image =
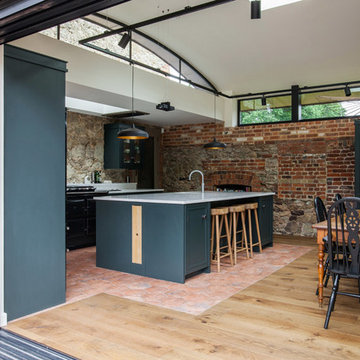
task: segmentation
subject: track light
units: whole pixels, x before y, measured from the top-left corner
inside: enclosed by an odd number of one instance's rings
[[[261,17],[261,1],[259,0],[253,0],[255,1],[251,1],[251,19],[260,19]]]
[[[262,106],[266,106],[267,105],[266,100],[266,98],[264,94],[261,99],[261,102]]]
[[[348,85],[346,85],[344,90],[345,94],[347,97],[351,96],[351,90]]]
[[[125,49],[129,42],[130,42],[131,38],[130,33],[125,33],[120,40],[118,44],[121,48]]]

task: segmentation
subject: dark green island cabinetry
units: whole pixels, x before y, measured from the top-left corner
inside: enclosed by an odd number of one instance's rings
[[[96,233],[97,242],[96,261],[97,266],[159,279],[183,283],[189,275],[200,272],[210,272],[210,209],[213,207],[250,202],[259,202],[259,218],[264,247],[272,244],[272,193],[246,193],[194,192],[168,193],[120,196],[114,196],[103,198],[97,198]]]

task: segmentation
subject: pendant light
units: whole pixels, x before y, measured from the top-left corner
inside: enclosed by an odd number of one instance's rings
[[[204,148],[210,150],[218,150],[226,148],[226,144],[223,143],[216,140],[216,138],[214,135],[214,138],[211,142],[204,145]],[[216,136],[216,94],[214,94],[214,120],[215,130],[215,134]]]
[[[133,120],[134,114],[134,66],[135,65],[131,64],[131,92],[132,90],[131,97],[131,108],[132,120],[133,124],[132,127],[124,129],[125,130],[120,130],[116,137],[119,139],[126,139],[135,140],[148,139],[149,135],[146,131],[136,128],[134,124],[134,118]]]

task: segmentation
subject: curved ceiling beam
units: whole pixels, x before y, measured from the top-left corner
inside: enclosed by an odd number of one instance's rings
[[[159,46],[174,56],[178,58],[181,62],[187,66],[204,80],[210,87],[213,92],[218,93],[218,91],[214,84],[204,75],[190,63],[174,51],[155,39],[141,31],[136,29],[132,30],[132,31],[138,34],[143,37]],[[108,21],[120,26],[125,27],[128,25],[117,20],[101,14],[96,13],[92,15],[100,19]],[[161,59],[165,62],[168,63],[165,59],[160,56],[153,51],[139,42],[132,40],[148,50]],[[107,28],[103,24],[94,22],[98,25]],[[85,43],[81,40],[82,45],[85,45]],[[193,85],[199,87],[197,83]],[[189,82],[192,83],[191,79]],[[90,21],[86,19],[86,17],[85,20]],[[171,64],[168,65],[172,66]]]

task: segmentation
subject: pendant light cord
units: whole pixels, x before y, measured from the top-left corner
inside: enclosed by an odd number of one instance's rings
[[[132,118],[132,122],[134,122],[134,66],[132,63],[131,68],[131,77],[132,81],[131,90],[131,106]]]
[[[216,136],[216,96],[214,93],[214,139]]]

